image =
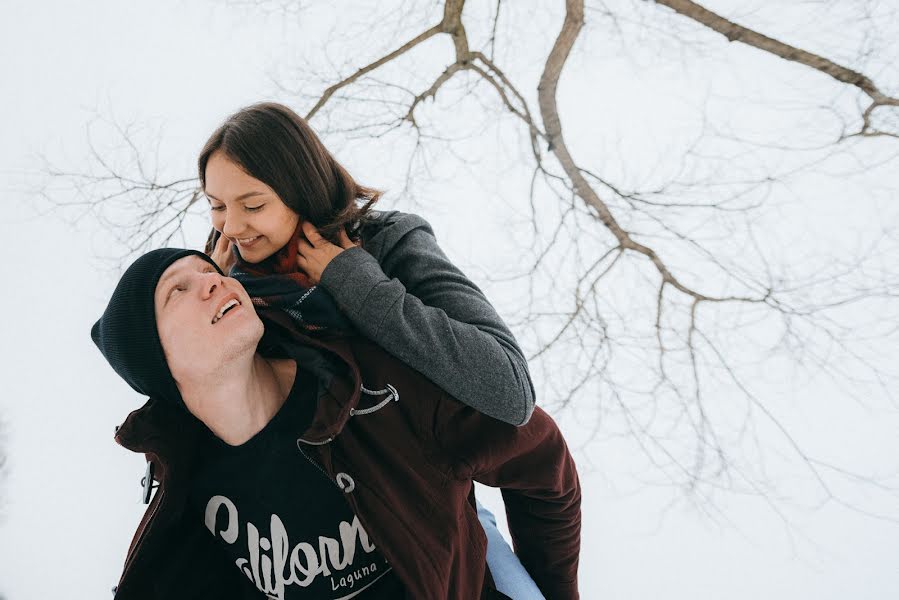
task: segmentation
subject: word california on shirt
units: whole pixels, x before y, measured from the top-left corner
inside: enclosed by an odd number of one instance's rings
[[[199,465],[188,495],[188,507],[223,547],[235,566],[269,598],[281,600],[307,599],[336,600],[394,600],[406,597],[403,585],[365,530],[337,486],[298,450],[293,432],[303,430],[311,421],[314,412],[318,385],[314,375],[298,366],[296,379],[285,403],[267,425],[243,445],[231,446],[216,436],[207,428],[202,428]]]

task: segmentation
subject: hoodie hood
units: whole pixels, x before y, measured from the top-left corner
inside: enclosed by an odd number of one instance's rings
[[[351,409],[358,405],[361,394],[361,376],[349,341],[343,337],[323,338],[311,338],[296,330],[289,318],[278,312],[263,315],[260,310],[260,316],[266,323],[266,333],[258,351],[267,356],[292,358],[316,376],[318,389],[316,410],[311,424],[304,431],[297,431],[297,437],[309,443],[324,443],[339,435],[349,418]],[[115,433],[115,442],[133,452],[155,454],[162,463],[182,462],[185,454],[191,455],[197,431],[206,425],[191,413],[185,414],[168,403],[151,397],[142,407],[131,412]]]

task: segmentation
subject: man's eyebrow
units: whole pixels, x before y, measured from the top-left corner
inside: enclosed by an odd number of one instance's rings
[[[235,201],[240,201],[250,197],[261,195],[265,195],[269,192],[259,191],[251,191],[243,194],[235,198]],[[216,200],[220,200],[209,192],[208,192],[204,192],[207,196]]]
[[[186,265],[175,269],[174,271],[166,270],[166,274],[163,275],[157,283],[157,290],[164,290],[169,280],[174,278],[181,274],[185,270],[191,268]],[[167,304],[168,298],[167,294],[163,299],[163,307]],[[191,265],[194,263],[190,263]]]
[[[181,268],[169,272],[160,279],[157,284],[157,289],[164,290],[166,286],[168,281],[179,275],[183,268]],[[167,295],[163,297],[163,308],[167,303],[168,297]]]
[[[165,273],[156,283],[156,290],[164,290],[167,284],[168,280],[178,276],[181,272],[189,269],[190,267],[186,264],[177,268],[173,271],[169,269],[165,269]],[[165,306],[169,301],[168,293],[162,301],[162,305]],[[210,266],[208,261],[203,260],[207,268]],[[197,262],[195,261],[189,264],[193,265]],[[155,299],[155,292],[154,297]]]

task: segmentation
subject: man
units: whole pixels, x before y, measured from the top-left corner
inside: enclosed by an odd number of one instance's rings
[[[496,590],[485,559],[486,540],[476,514],[473,480],[501,488],[516,553],[548,600],[578,599],[577,572],[580,538],[580,488],[574,462],[554,421],[538,407],[526,425],[518,427],[495,420],[461,403],[367,338],[340,336],[308,337],[272,312],[264,325],[245,290],[236,280],[224,276],[209,256],[197,251],[166,248],[144,254],[124,273],[101,319],[92,327],[92,338],[112,366],[133,388],[151,399],[129,415],[116,434],[116,442],[154,463],[160,487],[133,537],[115,598],[358,598],[471,599],[507,597]]]

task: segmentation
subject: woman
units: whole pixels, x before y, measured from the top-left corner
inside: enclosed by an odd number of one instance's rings
[[[495,418],[518,426],[527,422],[534,408],[534,391],[526,361],[513,335],[476,285],[452,264],[437,244],[431,225],[417,214],[372,210],[382,192],[358,184],[327,150],[305,120],[284,105],[260,102],[232,114],[209,138],[198,158],[199,179],[210,204],[213,227],[205,250],[224,271],[240,281],[258,305],[279,308],[305,331],[316,334],[356,333],[364,335],[464,403]],[[498,531],[492,514],[479,505],[479,516],[488,538],[488,562],[499,590],[514,598],[543,598]]]

